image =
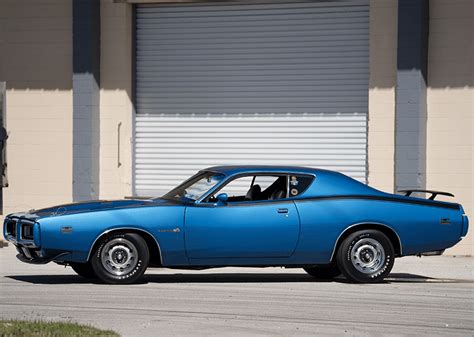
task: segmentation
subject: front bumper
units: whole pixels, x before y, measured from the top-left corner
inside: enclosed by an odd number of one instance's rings
[[[17,213],[5,217],[3,231],[4,236],[6,240],[15,244],[20,244],[26,247],[32,248],[35,247],[40,247],[41,243],[40,236],[40,225],[35,218],[26,217],[27,213]]]
[[[17,258],[23,262],[33,264],[45,264],[53,261],[62,260],[63,257],[71,253],[67,251],[48,250],[41,246],[41,240],[40,223],[26,213],[17,213],[8,216],[5,218],[3,232],[5,239],[16,247],[18,253]]]
[[[19,253],[17,256],[22,262],[37,263],[46,263],[50,261],[45,262],[44,252],[42,250],[40,246],[40,232],[39,223],[33,219],[25,218],[23,214],[16,214],[5,217],[4,224],[3,233],[6,240],[14,245]]]

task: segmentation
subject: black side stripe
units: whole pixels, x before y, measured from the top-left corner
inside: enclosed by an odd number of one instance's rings
[[[255,206],[274,204],[282,204],[292,202],[308,202],[313,201],[336,200],[365,200],[384,201],[411,204],[441,208],[460,210],[460,206],[459,204],[428,200],[406,199],[400,199],[395,197],[383,196],[359,195],[340,195],[338,196],[325,196],[301,198],[291,198],[275,200],[246,201],[238,202],[230,202],[225,205],[225,207],[232,207]],[[189,206],[204,207],[221,207],[224,205],[219,205],[212,203],[201,203],[197,205],[190,204]]]
[[[439,202],[427,200],[407,199],[401,199],[393,197],[376,196],[366,195],[341,195],[339,196],[331,196],[311,197],[307,198],[293,199],[295,202],[302,201],[334,200],[347,199],[359,199],[366,200],[385,201],[402,203],[413,204],[442,208],[446,208],[451,209],[460,210],[460,205],[452,203]]]

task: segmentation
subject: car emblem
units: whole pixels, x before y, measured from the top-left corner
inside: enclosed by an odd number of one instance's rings
[[[71,226],[62,226],[60,230],[62,232],[60,233],[67,234],[72,233],[73,229]]]
[[[58,216],[62,215],[66,213],[66,208],[64,207],[60,207],[58,208],[49,215],[54,216]]]
[[[178,233],[180,232],[180,229],[179,228],[175,228],[173,229],[161,229],[157,231],[161,232],[165,232]]]

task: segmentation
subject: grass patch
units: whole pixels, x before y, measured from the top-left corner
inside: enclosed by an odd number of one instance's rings
[[[99,336],[103,337],[107,336],[114,337],[119,337],[119,334],[110,330],[101,330],[90,326],[73,323],[55,322],[33,321],[5,320],[0,320],[0,337],[8,337],[12,336],[17,337],[39,337],[86,336]]]

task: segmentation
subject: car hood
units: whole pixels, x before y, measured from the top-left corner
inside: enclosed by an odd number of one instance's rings
[[[163,199],[149,199],[145,200],[135,199],[129,199],[125,200],[107,200],[89,201],[66,204],[35,210],[31,210],[27,212],[9,214],[9,217],[27,218],[37,220],[41,218],[62,216],[65,215],[107,210],[121,209],[145,206],[167,206],[176,205],[176,202]]]

